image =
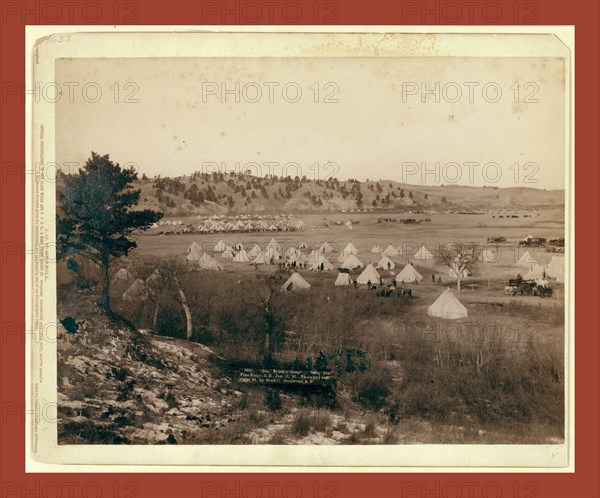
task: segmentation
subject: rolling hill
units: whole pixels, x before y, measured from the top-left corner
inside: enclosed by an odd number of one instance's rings
[[[305,178],[279,178],[275,176],[264,178],[238,173],[223,173],[203,174],[197,173],[190,176],[173,178],[159,177],[153,179],[143,178],[138,181],[136,187],[141,189],[140,208],[157,209],[169,216],[228,214],[268,214],[286,212],[296,213],[317,212],[331,212],[356,209],[372,209],[376,211],[419,211],[432,212],[457,211],[484,211],[514,209],[533,209],[564,206],[565,200],[564,190],[546,190],[520,186],[511,188],[477,187],[457,185],[431,186],[413,185],[384,180],[360,182],[352,179],[341,181],[336,179],[312,180]]]

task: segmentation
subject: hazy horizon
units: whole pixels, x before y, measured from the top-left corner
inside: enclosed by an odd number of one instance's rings
[[[565,166],[564,59],[539,58],[320,58],[58,59],[56,65],[56,82],[66,93],[56,104],[56,161],[83,163],[92,151],[107,155],[121,164],[134,163],[141,175],[182,176],[198,171],[255,169],[263,177],[266,173],[324,179],[328,175],[339,179],[384,180],[423,186],[445,185],[519,187],[564,191]],[[421,88],[432,90],[437,83],[447,90],[446,99],[441,89],[439,103],[429,94],[423,104]],[[102,93],[97,102],[86,101],[81,89],[87,84],[93,101],[99,88]],[[493,102],[496,88],[502,89],[497,102]],[[487,101],[481,89],[490,84]],[[66,91],[70,84],[74,90],[70,99]],[[463,95],[454,103],[457,87]],[[495,163],[486,169],[487,176],[482,174],[484,164]],[[236,91],[225,96],[222,90]]]

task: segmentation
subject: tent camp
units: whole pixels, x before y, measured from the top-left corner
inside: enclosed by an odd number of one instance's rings
[[[565,265],[565,257],[553,256],[550,262],[547,266],[546,272],[547,276],[559,282],[564,283]]]
[[[378,269],[390,270],[395,268],[395,263],[387,256],[383,255],[382,257],[377,264],[376,267]]]
[[[306,289],[310,288],[311,286],[298,272],[294,272],[286,282],[282,285],[281,290],[286,291],[290,291]]]
[[[323,271],[329,271],[333,270],[333,266],[324,255],[321,255],[318,261],[317,261],[310,266],[309,270],[312,271],[321,271],[321,264],[323,268]]]
[[[382,252],[382,251],[379,245],[375,245],[371,250],[371,254],[372,253],[378,254]]]
[[[337,277],[335,282],[335,286],[349,286],[353,284],[353,281],[350,276],[349,273],[344,272],[340,272]]]
[[[248,254],[243,247],[234,257],[233,260],[235,262],[250,262],[251,260],[250,256]]]
[[[370,263],[359,276],[356,280],[358,284],[368,284],[369,280],[373,284],[380,284],[381,280],[380,276],[372,264]]]
[[[353,253],[346,258],[344,260],[340,267],[340,268],[349,269],[355,269],[364,267],[364,265]]]
[[[266,259],[270,261],[271,259],[275,262],[281,259],[281,256],[277,248],[273,245],[268,245],[265,250],[263,254]]]
[[[432,260],[433,258],[433,254],[423,245],[417,252],[414,256],[414,259],[425,261],[423,260]]]
[[[533,257],[529,251],[526,251],[520,258],[516,264],[516,266],[528,268],[532,265],[538,263],[538,261]]]
[[[432,317],[447,319],[455,319],[466,318],[468,315],[467,310],[463,304],[457,299],[448,287],[427,310],[427,314]]]
[[[395,279],[396,283],[410,283],[423,280],[422,275],[415,269],[411,263],[409,263],[396,275]]]
[[[398,256],[398,250],[390,243],[387,248],[383,251],[383,255],[390,257]]]

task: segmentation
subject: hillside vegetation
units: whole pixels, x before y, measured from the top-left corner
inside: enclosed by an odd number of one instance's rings
[[[238,173],[214,173],[210,174],[196,173],[189,176],[172,178],[162,177],[151,179],[144,177],[138,181],[136,187],[142,189],[140,208],[161,210],[167,216],[204,215],[238,213],[319,212],[327,212],[358,209],[372,209],[376,211],[396,210],[442,212],[452,210],[494,210],[559,206],[564,204],[564,190],[550,191],[526,187],[499,188],[462,186],[458,185],[432,186],[409,185],[387,180],[359,182],[353,179],[342,181],[335,178],[313,180],[306,177],[285,177],[269,176],[264,178]]]

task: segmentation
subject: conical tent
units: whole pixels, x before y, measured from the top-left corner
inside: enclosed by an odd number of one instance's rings
[[[268,262],[265,257],[264,254],[260,253],[252,260],[250,264],[255,265],[266,265]]]
[[[343,253],[347,255],[354,254],[358,254],[359,252],[357,248],[350,242],[349,242],[342,252]]]
[[[390,257],[398,256],[398,252],[396,248],[390,243],[387,248],[383,251],[383,255]]]
[[[390,260],[388,256],[383,255],[382,257],[377,264],[376,267],[378,269],[390,270],[395,268],[395,264],[394,262]]]
[[[340,268],[349,269],[353,269],[360,268],[364,267],[363,263],[353,254],[351,254],[344,260],[340,267]]]
[[[223,266],[218,263],[216,259],[211,256],[207,255],[205,256],[207,257],[203,257],[200,262],[200,267],[202,270],[217,271],[222,271],[224,270]]]
[[[369,280],[373,284],[380,284],[381,280],[380,276],[371,263],[363,270],[363,271],[356,280],[358,284],[368,284]]]
[[[423,245],[417,252],[414,256],[414,259],[421,260],[429,260],[433,259],[433,254]]]
[[[277,250],[278,251],[281,249],[280,244],[276,242],[276,241],[273,237],[267,245],[267,248],[273,248]],[[276,229],[277,228],[272,225],[270,228]]]
[[[254,244],[254,246],[248,251],[248,255],[254,258],[260,254],[261,252],[261,251],[260,247],[256,244]]]
[[[349,286],[353,284],[353,281],[350,276],[349,273],[341,272],[340,272],[337,277],[335,282],[335,286]]]
[[[189,253],[195,250],[200,250],[200,252],[202,248],[201,247],[198,243],[194,241],[188,248],[187,251]]]
[[[324,242],[320,247],[319,252],[327,254],[329,254],[336,251],[333,245],[327,242]]]
[[[308,269],[311,271],[320,271],[321,269],[321,264],[323,267],[323,271],[328,271],[333,270],[333,266],[328,260],[325,256],[321,255],[318,261],[312,264],[312,266]]]
[[[555,279],[559,282],[564,282],[565,266],[565,257],[553,256],[550,262],[547,267],[546,273],[548,277]]]
[[[147,300],[150,296],[149,291],[144,281],[140,277],[133,282],[133,284],[122,294],[123,301],[130,302],[138,302]]]
[[[264,254],[265,258],[269,260],[278,261],[281,257],[280,253],[279,253],[277,248],[271,245],[267,246],[263,254]]]
[[[214,246],[213,252],[221,252],[225,251],[226,247],[225,243],[221,240]]]
[[[113,281],[124,280],[129,280],[133,278],[130,272],[125,268],[120,268],[115,274],[112,279]]]
[[[315,249],[310,253],[307,260],[308,264],[312,264],[317,262],[321,256],[321,255],[318,250]]]
[[[311,286],[301,275],[296,272],[294,272],[286,282],[282,285],[281,289],[284,291],[290,291],[306,289],[310,288]]]
[[[151,285],[153,285],[160,279],[161,275],[160,271],[156,268],[146,279],[146,284]]]
[[[251,259],[246,251],[242,248],[235,256],[233,259],[234,262],[247,262],[251,261]]]
[[[375,245],[371,250],[371,254],[372,253],[378,254],[382,252],[382,251],[379,245]]]
[[[534,265],[531,265],[529,270],[524,276],[525,279],[543,279],[545,276],[545,267],[541,265],[537,264],[532,264]]]
[[[529,251],[526,251],[520,258],[516,264],[516,266],[529,268],[531,265],[536,264],[539,262],[533,257]]]
[[[199,245],[193,246],[193,243],[191,249],[186,257],[187,261],[198,261],[202,255],[202,253],[201,249]]]
[[[427,314],[432,317],[447,319],[455,319],[466,318],[468,315],[467,310],[454,295],[448,287],[427,310]]]
[[[413,265],[409,263],[396,275],[395,280],[398,283],[410,283],[423,280],[423,277],[419,273],[413,266]]]
[[[235,256],[235,254],[231,248],[227,248],[222,254],[221,257],[224,259],[233,259]]]
[[[494,262],[496,261],[496,257],[493,252],[489,249],[484,249],[481,256],[481,261],[489,263]]]

